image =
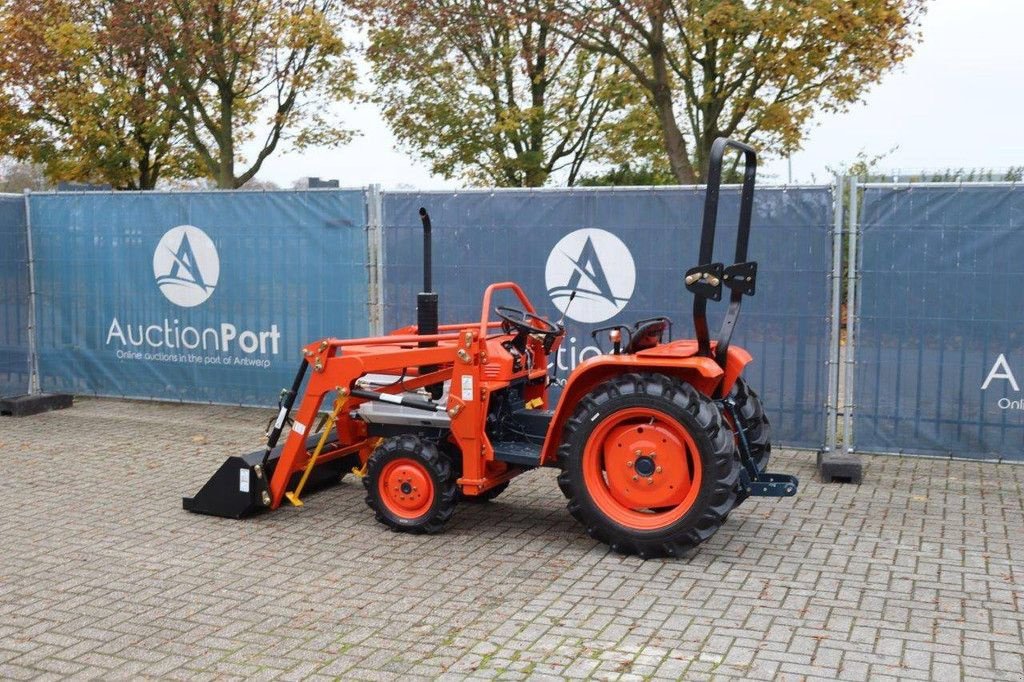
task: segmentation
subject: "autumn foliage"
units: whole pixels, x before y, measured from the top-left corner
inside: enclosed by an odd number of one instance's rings
[[[118,188],[151,189],[160,178],[190,172],[190,152],[179,137],[177,115],[161,95],[162,87],[150,61],[151,50],[129,12],[130,3],[14,0],[3,5],[0,26],[6,41],[0,53],[0,151],[17,158],[43,164],[50,179],[109,183]]]
[[[351,133],[326,114],[330,104],[351,98],[355,74],[341,36],[339,4],[333,0],[147,0],[152,4],[144,19],[150,43],[156,48],[154,61],[166,91],[166,99],[180,121],[183,133],[198,157],[200,168],[222,188],[238,188],[253,178],[281,142],[286,141],[300,149],[313,144],[332,146],[346,141]],[[253,139],[257,141],[255,158],[244,162],[238,153],[241,143]]]
[[[665,154],[677,180],[685,184],[704,179],[711,144],[718,135],[738,138],[770,152],[788,152],[797,149],[814,112],[841,110],[859,99],[865,90],[912,53],[925,0],[860,0],[853,2],[818,0],[560,0],[556,25],[580,46],[616,60],[644,92],[653,125],[660,131]]]
[[[841,110],[858,100],[867,88],[911,54],[925,0],[615,0],[510,0],[505,2],[436,0],[365,0],[362,5],[370,31],[376,98],[399,139],[430,160],[435,171],[449,177],[512,185],[544,183],[556,166],[552,159],[567,141],[586,140],[580,148],[592,159],[670,170],[679,183],[693,183],[704,179],[711,142],[720,135],[751,142],[770,154],[797,150],[814,112]],[[577,172],[561,176],[572,185]]]
[[[355,3],[369,29],[368,57],[372,68],[371,100],[377,104],[398,138],[428,162],[434,172],[447,178],[460,177],[472,183],[508,186],[540,186],[559,171],[568,183],[573,185],[584,161],[609,143],[606,134],[625,102],[618,90],[619,69],[612,60],[582,48],[555,28],[555,3],[545,0],[369,0]]]
[[[356,96],[356,68],[346,39],[365,39],[369,81],[361,97],[376,104],[400,143],[442,176],[484,185],[521,186],[579,182],[586,163],[649,169],[651,176],[689,184],[704,179],[711,141],[722,135],[753,143],[770,155],[797,150],[815,113],[845,109],[911,54],[926,0],[353,0],[343,5],[333,0],[0,0],[0,154],[43,166],[49,179],[106,182],[123,189],[152,189],[161,179],[206,177],[222,188],[237,188],[252,180],[280,147],[338,146],[352,135],[335,113]]]
[[[160,178],[206,176],[224,188],[237,188],[252,178],[283,140],[299,147],[310,144],[337,144],[350,133],[324,114],[332,103],[351,97],[355,74],[341,35],[340,9],[332,0],[9,0],[0,5],[0,27],[8,38],[0,54],[0,153],[44,164],[50,179],[105,182],[124,189],[152,189]],[[255,139],[256,156],[248,162],[238,153],[241,145]]]

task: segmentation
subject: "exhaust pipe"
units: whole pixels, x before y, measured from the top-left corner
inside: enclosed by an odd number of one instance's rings
[[[439,323],[438,302],[438,294],[432,290],[432,250],[431,219],[425,207],[420,207],[419,213],[423,229],[423,291],[417,295],[417,326],[419,335],[437,335]],[[443,394],[443,384],[435,384],[425,388],[432,398],[437,401]],[[424,366],[419,368],[420,374],[426,374],[437,370],[438,366]],[[434,347],[438,344],[433,341],[422,341],[417,344],[421,347]]]

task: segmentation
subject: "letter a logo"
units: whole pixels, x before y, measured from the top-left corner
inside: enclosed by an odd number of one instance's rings
[[[557,308],[564,313],[572,292],[576,290],[576,298],[566,316],[582,323],[597,323],[610,319],[625,307],[634,291],[636,276],[635,265],[630,251],[616,235],[593,227],[572,232],[561,239],[550,252],[546,265],[545,278],[549,295]]]
[[[218,282],[220,266],[218,253],[210,237],[199,228],[189,225],[183,225],[171,229],[163,235],[154,252],[153,269],[157,285],[168,300],[182,307],[194,307],[206,301],[212,294]]]

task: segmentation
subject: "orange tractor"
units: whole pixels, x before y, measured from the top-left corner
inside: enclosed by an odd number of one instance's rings
[[[518,285],[508,282],[492,284],[485,289],[479,322],[437,325],[437,296],[430,287],[430,220],[424,208],[424,293],[418,294],[417,324],[380,337],[346,340],[327,338],[308,345],[291,389],[283,392],[278,414],[268,431],[266,450],[228,459],[196,496],[182,501],[189,511],[237,518],[289,502],[300,506],[303,490],[336,482],[350,470],[362,477],[367,502],[379,521],[398,532],[440,532],[460,502],[492,500],[517,476],[536,467],[555,467],[569,510],[591,536],[621,553],[647,557],[680,555],[710,537],[747,496],[789,496],[797,493],[796,477],[765,472],[770,453],[770,426],[759,400],[740,375],[752,356],[729,343],[743,297],[755,292],[756,263],[746,261],[756,169],[754,149],[722,138],[712,147],[698,265],[685,273],[686,288],[694,294],[695,340],[670,340],[671,321],[664,317],[594,331],[610,333],[610,352],[581,362],[564,382],[557,406],[549,401],[549,360],[565,336],[564,327],[541,316]],[[743,153],[745,164],[734,265],[712,262],[723,155],[730,145]],[[717,341],[710,338],[706,316],[707,300],[720,300],[724,288],[729,289],[730,302]],[[305,390],[283,447],[276,446],[305,382]],[[499,291],[518,299],[515,307],[490,307]],[[330,396],[330,409],[320,411]]]

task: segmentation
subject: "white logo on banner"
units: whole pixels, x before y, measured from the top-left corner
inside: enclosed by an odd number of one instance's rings
[[[982,390],[987,390],[991,382],[995,379],[1007,380],[1014,391],[1019,391],[1020,389],[1013,373],[1004,355],[1000,353],[981,387]]]
[[[1007,382],[1008,388],[1015,392],[1020,392],[1020,387],[1014,374],[1004,354],[999,354],[981,386],[982,391],[988,390],[995,379]],[[999,408],[1005,410],[1024,411],[1024,400],[1002,397],[996,402]],[[1004,386],[1004,384],[997,384],[997,386]]]
[[[204,231],[191,225],[181,225],[168,230],[157,245],[153,258],[153,269],[156,282],[164,296],[173,303],[182,307],[194,307],[203,303],[211,296],[218,282],[220,271],[219,257],[214,243]]]
[[[546,287],[553,304],[568,317],[582,323],[598,323],[610,319],[624,308],[633,294],[636,281],[635,263],[628,248],[615,234],[596,228],[586,228],[572,232],[561,239],[552,250],[547,260],[545,274]],[[566,314],[566,307],[574,289],[577,295]]]

